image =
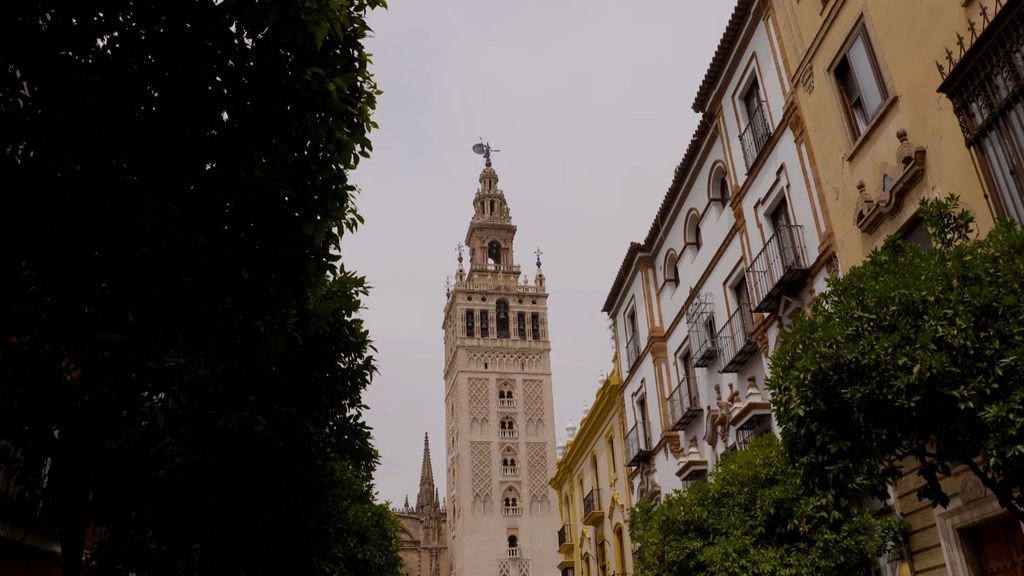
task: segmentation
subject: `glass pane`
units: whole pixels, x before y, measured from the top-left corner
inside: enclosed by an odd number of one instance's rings
[[[868,117],[873,117],[882,103],[883,98],[881,89],[878,84],[867,48],[865,44],[863,35],[859,35],[854,41],[848,53],[850,63],[863,100],[863,106]]]

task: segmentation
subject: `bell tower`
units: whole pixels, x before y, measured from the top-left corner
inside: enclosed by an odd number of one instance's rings
[[[554,572],[559,562],[556,538],[560,523],[556,496],[547,483],[554,473],[555,447],[546,286],[538,255],[533,283],[523,274],[515,259],[514,242],[517,229],[489,156],[490,147],[480,144],[480,151],[486,159],[473,200],[473,212],[464,241],[469,251],[469,267],[466,271],[461,243],[454,284],[449,287],[444,313],[447,493],[450,561],[453,576],[524,576]]]

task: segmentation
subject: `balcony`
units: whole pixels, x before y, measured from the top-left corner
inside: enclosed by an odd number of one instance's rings
[[[809,273],[809,265],[806,255],[803,238],[802,225],[781,225],[753,260],[746,272],[747,282],[755,312],[771,312],[776,309],[782,296],[798,291]]]
[[[670,394],[667,400],[671,425],[671,429],[675,431],[683,430],[691,421],[699,415],[701,411],[698,398],[695,390],[690,389],[688,378],[684,377],[680,383]]]
[[[518,430],[514,429],[510,430],[504,429],[499,431],[499,438],[504,439],[518,439]]]
[[[691,438],[690,445],[684,457],[678,460],[676,474],[679,478],[684,489],[687,488],[695,482],[707,480],[708,470],[708,463],[698,448],[696,438]]]
[[[570,525],[563,525],[558,531],[558,552],[561,554],[568,554],[573,551],[574,545],[572,540],[571,529]]]
[[[477,272],[508,273],[518,275],[522,273],[519,265],[501,265],[490,262],[484,263],[473,263],[470,270]]]
[[[503,508],[503,516],[522,516],[522,507],[516,506],[507,506]]]
[[[625,439],[626,445],[627,466],[637,466],[643,463],[647,462],[651,453],[650,444],[645,424],[641,422],[639,425],[635,424],[628,432]]]
[[[769,414],[754,414],[737,428],[736,439],[737,446],[742,449],[747,447],[755,439],[771,432],[771,419]]]
[[[514,398],[498,398],[498,408],[516,408],[516,403]]]
[[[722,349],[723,367],[718,371],[722,373],[735,372],[758,350],[753,334],[753,317],[748,305],[744,302],[740,302],[738,309],[732,314],[717,336]]]
[[[519,476],[520,470],[518,466],[513,467],[509,467],[503,466],[501,470],[502,472],[502,476],[509,477],[515,476]]]
[[[583,500],[584,516],[583,523],[590,526],[594,526],[600,523],[604,519],[604,514],[601,508],[599,490],[595,488],[586,494]]]
[[[521,552],[519,548],[507,548],[507,557],[510,558],[517,559],[521,557]]]
[[[638,340],[635,336],[633,339],[627,340],[626,345],[627,371],[631,370],[639,357],[639,347]]]
[[[715,337],[715,327],[712,302],[710,293],[704,293],[697,296],[687,310],[686,315],[694,355],[693,362],[695,367],[706,367],[710,365],[718,354],[719,345]]]
[[[746,168],[748,172],[764,148],[771,136],[771,130],[768,124],[764,102],[760,102],[750,114],[749,122],[740,135],[740,139]]]

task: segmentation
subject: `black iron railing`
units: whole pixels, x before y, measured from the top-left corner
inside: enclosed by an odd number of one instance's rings
[[[719,333],[717,339],[721,345],[723,365],[719,372],[735,372],[757,351],[757,345],[753,335],[753,317],[748,303],[740,302],[738,308],[730,317]]]
[[[646,462],[651,452],[650,447],[650,441],[647,433],[645,424],[641,422],[632,427],[626,435],[626,454],[628,466],[637,466],[642,463]]]
[[[750,112],[750,117],[747,125],[741,133],[740,137],[746,168],[749,170],[770,138],[771,132],[767,119],[764,102],[759,102],[756,108]]]
[[[783,295],[794,289],[798,289],[809,272],[809,266],[804,245],[802,225],[780,225],[748,267],[746,272],[747,282],[750,291],[754,312],[772,312]]]
[[[599,490],[596,488],[592,488],[583,499],[584,509],[584,517],[590,516],[593,513],[601,510],[599,495]]]
[[[685,375],[681,380],[680,384],[671,392],[667,400],[672,430],[681,430],[691,422],[700,412],[699,400],[695,391],[691,386],[688,379]]]
[[[569,525],[562,525],[558,532],[558,545],[560,549],[565,545],[572,542],[571,535],[571,530]]]

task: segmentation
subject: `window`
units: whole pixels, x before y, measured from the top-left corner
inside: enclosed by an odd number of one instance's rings
[[[746,88],[741,97],[741,107],[745,113],[747,121],[740,134],[740,139],[746,167],[750,169],[767,143],[771,135],[764,102],[761,93],[758,79],[756,75],[752,75]]]
[[[625,321],[626,345],[626,352],[628,367],[631,368],[639,356],[639,348],[637,334],[638,330],[637,325],[637,319],[635,310],[635,306],[631,306],[626,314]]]
[[[967,53],[948,73],[939,87],[939,92],[946,94],[953,104],[966,144],[976,155],[997,214],[1001,217],[1011,217],[1024,222],[1024,129],[1024,106],[1017,81],[1024,72],[1024,60],[1020,57],[1024,49],[1024,11],[1004,9],[995,16],[1004,23],[997,26],[994,19],[971,45]]]
[[[518,312],[517,315],[517,331],[519,338],[523,340],[527,339],[526,322],[526,317],[524,312]]]
[[[666,256],[664,267],[664,277],[666,282],[671,282],[678,285],[679,281],[678,264],[678,257],[674,250],[670,250]]]
[[[702,240],[699,222],[700,218],[696,210],[691,210],[687,217],[686,225],[685,242],[688,245],[693,245],[698,250],[702,247]]]
[[[934,248],[930,238],[922,220],[916,219],[913,224],[904,230],[901,235],[903,241],[916,246],[925,250],[931,250]]]
[[[489,315],[487,310],[480,310],[480,337],[487,338],[489,335]]]
[[[848,123],[854,138],[859,137],[882,107],[887,95],[865,28],[862,24],[854,35],[849,45],[834,67],[834,73],[847,117]]]
[[[474,310],[466,310],[466,317],[465,321],[466,329],[466,337],[474,337]]]
[[[497,266],[501,266],[501,244],[498,242],[493,240],[488,244],[487,251],[488,258],[493,265]]]
[[[541,338],[540,333],[540,318],[539,313],[531,313],[531,338],[534,340],[538,340]]]
[[[509,306],[507,301],[503,300],[498,300],[496,304],[496,313],[497,335],[498,338],[509,338]]]
[[[717,162],[711,173],[709,183],[709,196],[711,200],[721,202],[723,207],[727,205],[731,198],[731,186],[723,164]]]
[[[680,384],[683,385],[686,392],[688,403],[688,408],[699,408],[700,404],[697,392],[694,367],[691,350],[687,349],[682,352],[678,355]]]

